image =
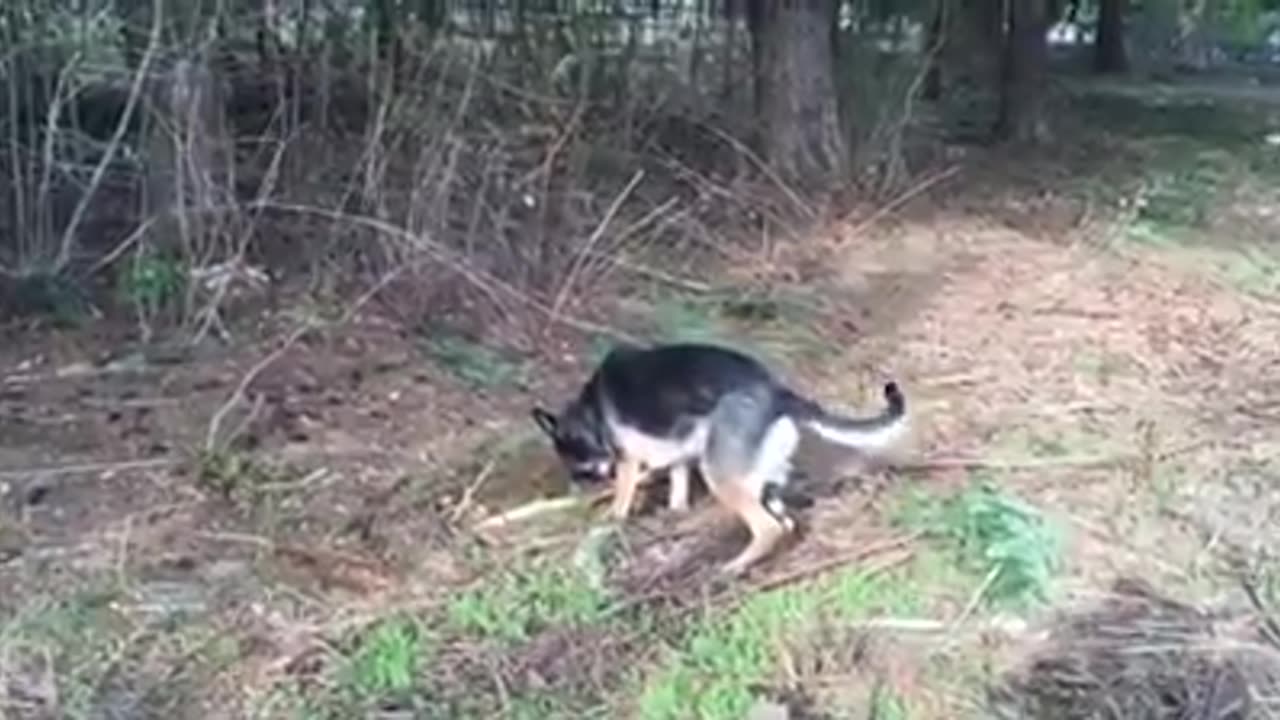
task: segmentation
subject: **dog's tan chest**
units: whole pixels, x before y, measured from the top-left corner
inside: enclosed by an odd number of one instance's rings
[[[687,435],[677,438],[667,438],[655,437],[637,429],[616,422],[611,424],[617,446],[623,454],[649,468],[663,468],[700,457],[706,445],[709,429],[707,423],[700,423]]]

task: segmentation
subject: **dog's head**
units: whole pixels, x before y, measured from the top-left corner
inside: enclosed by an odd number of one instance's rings
[[[539,427],[552,441],[555,451],[574,484],[587,485],[604,482],[612,479],[614,468],[614,453],[604,436],[604,427],[572,406],[558,416],[541,407],[535,407],[531,413],[534,420]]]

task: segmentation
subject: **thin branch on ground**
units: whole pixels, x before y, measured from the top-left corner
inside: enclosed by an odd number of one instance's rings
[[[901,536],[867,547],[860,547],[853,551],[839,554],[825,559],[815,564],[799,568],[793,571],[766,579],[752,586],[752,592],[761,592],[775,589],[817,577],[850,564],[859,562],[868,558],[905,549],[909,552],[900,562],[904,562],[914,553],[908,547],[921,537],[922,533],[916,532]]]
[[[69,475],[78,474],[105,474],[132,470],[155,469],[177,466],[182,461],[178,458],[170,457],[141,460],[130,460],[29,468],[25,469],[0,471],[0,479],[20,479],[32,477]]]
[[[926,177],[887,203],[876,209],[872,214],[841,235],[841,244],[845,244],[856,238],[908,202],[925,191],[958,173],[962,167],[958,165],[953,165],[941,171]],[[847,221],[851,219],[847,215],[843,220]]]
[[[901,471],[912,472],[951,469],[973,470],[977,469],[1000,470],[1020,470],[1062,468],[1098,468],[1113,467],[1132,463],[1141,459],[1137,454],[1120,454],[1113,455],[1051,457],[1047,458],[1011,458],[1007,459],[972,457],[940,457],[896,464],[895,468]]]
[[[1280,650],[1280,621],[1278,621],[1273,609],[1268,608],[1253,580],[1241,574],[1238,580],[1251,604],[1260,615],[1263,627],[1263,633],[1268,641]]]

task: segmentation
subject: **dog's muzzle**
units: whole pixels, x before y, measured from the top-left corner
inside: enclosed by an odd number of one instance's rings
[[[613,463],[609,461],[600,461],[574,465],[570,470],[570,477],[573,482],[579,484],[596,484],[609,481],[613,476]]]

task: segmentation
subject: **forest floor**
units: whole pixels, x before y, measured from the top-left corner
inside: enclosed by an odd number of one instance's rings
[[[539,357],[521,357],[458,337],[413,335],[370,308],[308,334],[294,333],[300,315],[334,316],[323,301],[301,297],[236,324],[236,345],[175,357],[120,350],[127,329],[104,322],[74,330],[7,328],[0,356],[0,699],[4,717],[264,717],[757,718],[1163,717],[1173,707],[1197,717],[1280,717],[1280,565],[1280,245],[1280,118],[1272,111],[1183,108],[1102,94],[1085,112],[1093,150],[1065,146],[1039,157],[969,149],[954,174],[889,212],[860,212],[798,242],[781,240],[722,277],[681,280],[667,267],[662,284],[617,300],[610,324],[670,338],[724,339],[762,353],[797,385],[835,407],[878,408],[882,381],[898,378],[917,421],[904,467],[867,473],[811,447],[800,468],[816,503],[800,513],[802,533],[741,581],[723,582],[712,571],[744,538],[700,493],[689,516],[672,517],[659,493],[622,529],[577,506],[495,528],[484,518],[564,493],[553,459],[527,416],[533,402],[559,406],[600,352],[597,338],[553,328]],[[245,423],[241,392],[256,409]],[[236,444],[217,440],[240,426]]]

